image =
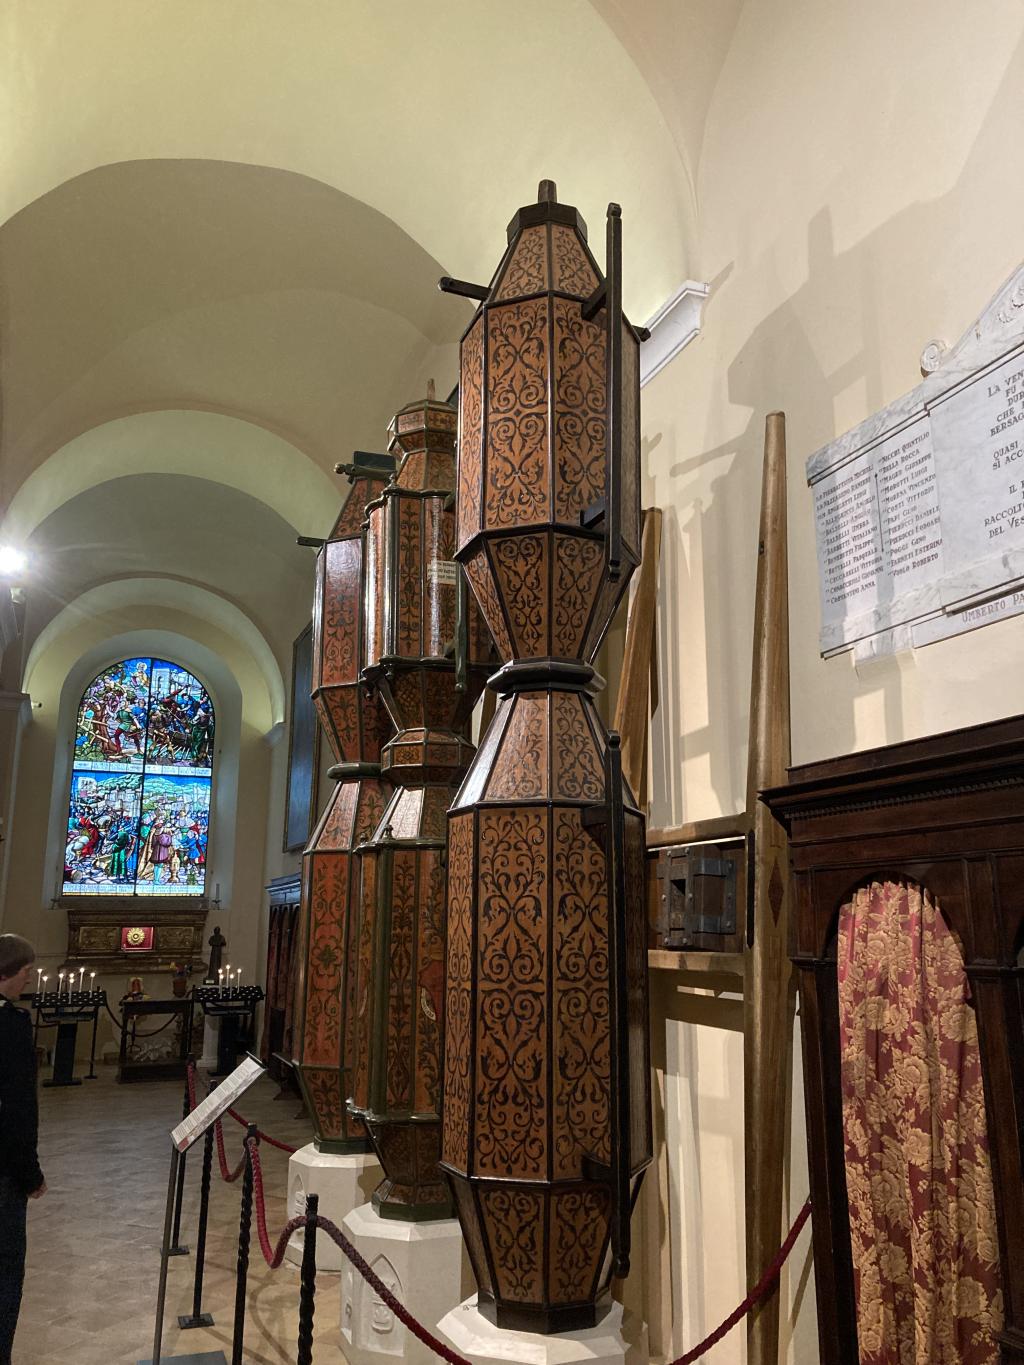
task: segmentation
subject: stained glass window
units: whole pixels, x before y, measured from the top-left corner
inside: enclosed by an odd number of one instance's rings
[[[200,896],[204,894],[215,724],[214,707],[200,680],[175,663],[153,658],[129,658],[103,670],[86,688],[77,715],[63,882],[64,895]]]

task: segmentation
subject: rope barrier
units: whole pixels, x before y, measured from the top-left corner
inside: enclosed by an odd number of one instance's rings
[[[265,1197],[258,1141],[247,1138],[244,1145],[252,1167],[257,1233],[261,1251],[270,1270],[276,1270],[282,1263],[289,1240],[296,1231],[313,1223],[317,1229],[326,1232],[378,1296],[416,1337],[450,1365],[472,1365],[435,1337],[407,1310],[378,1276],[340,1229],[322,1214],[310,1219],[303,1214],[287,1221],[275,1244],[271,1243],[266,1223]],[[696,1346],[671,1364],[692,1365],[728,1334],[771,1290],[811,1212],[811,1202],[808,1198],[776,1255],[752,1290],[734,1312],[712,1333]]]
[[[275,1242],[271,1243],[266,1220],[265,1195],[259,1145],[262,1140],[285,1152],[295,1152],[295,1148],[266,1136],[258,1130],[244,1141],[242,1158],[233,1172],[228,1168],[221,1119],[214,1126],[221,1178],[230,1184],[237,1181],[248,1163],[251,1167],[258,1241],[263,1258],[272,1271],[282,1264],[289,1240],[297,1230],[311,1225],[327,1233],[371,1288],[409,1330],[433,1352],[450,1365],[472,1364],[431,1334],[404,1306],[378,1276],[340,1229],[330,1219],[318,1214],[312,1218],[302,1215],[289,1219]],[[693,1365],[728,1334],[773,1289],[799,1235],[810,1216],[811,1202],[808,1197],[775,1256],[757,1283],[742,1302],[717,1329],[670,1365]],[[196,1106],[195,1067],[191,1062],[186,1070],[190,1109]],[[230,1107],[227,1112],[236,1121],[252,1128]]]
[[[288,1154],[296,1154],[298,1148],[276,1139],[258,1129],[259,1140]],[[228,1108],[227,1114],[238,1123],[247,1128],[250,1122],[240,1115],[232,1108]]]

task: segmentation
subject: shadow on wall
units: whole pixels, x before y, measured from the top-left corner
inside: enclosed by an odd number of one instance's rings
[[[788,444],[791,639],[794,755],[798,762],[866,747],[858,728],[858,707],[868,707],[885,737],[868,743],[891,743],[906,736],[905,673],[916,666],[912,655],[853,666],[851,658],[821,663],[817,641],[820,618],[812,504],[803,469],[809,454],[915,384],[917,366],[900,343],[897,361],[910,360],[908,382],[893,389],[893,333],[907,330],[907,319],[921,318],[920,347],[931,339],[928,320],[961,308],[961,298],[977,298],[956,325],[968,326],[1020,260],[980,249],[969,240],[978,227],[978,208],[1002,194],[1002,213],[1016,219],[1006,194],[1005,153],[1008,132],[1017,125],[1024,51],[1023,43],[1016,50],[958,178],[945,195],[913,204],[844,251],[836,251],[831,210],[826,205],[807,222],[807,279],[750,331],[726,368],[727,402],[750,412],[741,434],[667,470],[680,487],[698,470],[719,464],[722,471],[702,486],[699,500],[683,494],[665,518],[665,579],[673,588],[659,603],[661,738],[657,767],[674,823],[714,812],[683,808],[679,776],[683,762],[707,753],[711,784],[723,812],[738,810],[744,803],[756,544],[765,415],[776,408],[786,411]],[[780,287],[772,242],[746,263],[731,262],[712,285],[709,307],[727,355],[731,330],[741,333],[750,300],[777,297]],[[681,685],[672,676],[697,672],[701,643],[706,677],[707,720],[687,729]],[[677,597],[703,591],[704,639],[680,638]],[[898,280],[900,313],[888,301]],[[709,411],[722,399],[716,388],[707,401]],[[1012,190],[1024,210],[1024,186]],[[812,724],[808,715],[816,707],[821,719]],[[817,695],[828,689],[827,708]],[[955,266],[956,288],[948,283]]]

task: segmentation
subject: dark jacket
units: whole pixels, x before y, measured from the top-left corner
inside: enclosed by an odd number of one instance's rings
[[[13,1005],[6,997],[0,996],[0,1176],[8,1176],[28,1195],[44,1182],[37,1156],[38,1107],[36,1083],[36,1067],[32,1024],[29,1014]]]

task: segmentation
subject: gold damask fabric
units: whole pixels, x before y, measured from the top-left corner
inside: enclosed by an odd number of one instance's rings
[[[844,1137],[861,1365],[997,1365],[998,1349],[994,1338],[1004,1322],[994,1204],[976,1022],[958,943],[928,892],[913,883],[875,883],[859,890],[840,913],[838,955]]]

